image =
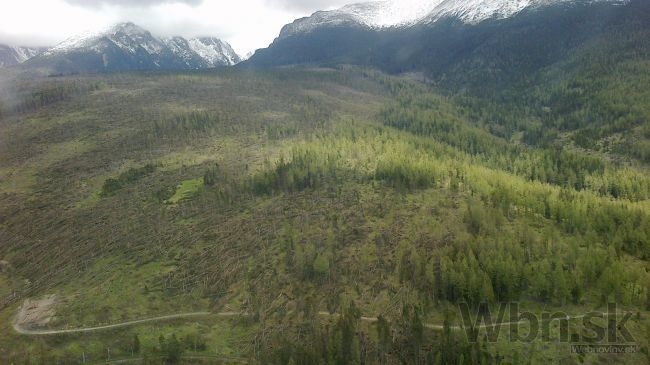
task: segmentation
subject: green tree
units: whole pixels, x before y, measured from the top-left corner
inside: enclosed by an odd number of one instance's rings
[[[183,349],[175,334],[172,334],[170,338],[166,339],[161,335],[159,340],[161,347],[161,351],[163,355],[165,363],[170,365],[179,363],[183,352]]]
[[[329,275],[330,269],[330,265],[328,257],[328,255],[324,254],[319,254],[316,258],[313,263],[313,269],[315,273],[322,276],[326,276]]]
[[[377,346],[378,350],[378,355],[379,361],[382,365],[387,363],[387,353],[391,350],[392,338],[391,333],[390,324],[384,317],[380,315],[377,322],[378,342]]]

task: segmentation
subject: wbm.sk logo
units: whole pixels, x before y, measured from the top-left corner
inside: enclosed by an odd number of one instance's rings
[[[481,304],[473,317],[469,306],[465,303],[459,304],[459,310],[461,315],[466,336],[470,342],[477,342],[479,338],[479,333],[483,333],[483,338],[489,342],[497,342],[501,336],[506,335],[508,340],[514,342],[532,342],[540,339],[545,342],[565,343],[570,344],[572,353],[625,353],[636,352],[640,349],[635,339],[626,326],[632,317],[632,313],[619,311],[615,303],[609,303],[606,312],[594,311],[576,315],[571,315],[561,311],[553,312],[534,313],[520,310],[518,302],[500,304],[496,319],[492,314],[489,305],[485,303]]]

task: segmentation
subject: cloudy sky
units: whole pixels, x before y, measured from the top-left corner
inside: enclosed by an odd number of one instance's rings
[[[159,36],[181,35],[186,37],[201,36],[216,36],[231,43],[238,53],[245,54],[255,49],[265,47],[277,36],[282,26],[299,17],[306,16],[318,10],[335,8],[354,0],[0,0],[0,43],[31,46],[46,46],[53,45],[81,32],[100,30],[112,24],[123,21],[131,21]]]

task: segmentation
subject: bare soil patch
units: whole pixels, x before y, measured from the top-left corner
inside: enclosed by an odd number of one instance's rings
[[[50,323],[55,314],[55,306],[57,302],[55,295],[48,295],[38,300],[30,299],[26,299],[15,319],[15,324],[22,328],[31,328],[44,327]]]

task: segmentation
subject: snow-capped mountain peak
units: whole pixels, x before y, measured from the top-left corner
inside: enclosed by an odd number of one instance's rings
[[[131,22],[126,22],[117,24],[96,32],[88,32],[69,38],[46,52],[47,56],[85,48],[90,48],[100,53],[107,46],[101,41],[107,41],[133,54],[141,47],[151,54],[160,52],[164,45],[160,40],[154,37],[147,31]]]
[[[477,23],[487,19],[500,19],[510,17],[518,13],[527,8],[536,7],[558,3],[576,1],[574,0],[445,0],[439,2],[426,16],[425,21],[435,21],[444,17],[455,17],[467,23]],[[599,1],[613,1],[611,0],[590,0],[594,2]]]
[[[132,53],[136,53],[140,47],[150,54],[158,54],[164,47],[164,45],[160,39],[154,37],[147,31],[130,22],[128,23],[121,23],[111,28],[111,33],[107,36],[114,43],[125,50]]]
[[[373,28],[402,27],[425,23],[431,23],[446,17],[454,17],[466,23],[477,23],[489,19],[500,19],[510,17],[528,8],[537,7],[559,3],[568,3],[577,1],[588,2],[612,2],[624,3],[629,0],[379,0],[347,5],[339,9],[328,11],[319,11],[308,17],[297,20],[283,28],[279,38],[290,36],[294,34],[305,33],[321,27],[345,25],[353,24]]]
[[[340,10],[350,13],[365,25],[377,27],[385,27],[405,25],[411,24],[417,22],[433,10],[443,0],[385,0],[366,3],[353,4],[345,6]]]
[[[308,17],[297,20],[285,26],[280,34],[280,38],[300,33],[306,33],[321,27],[353,24],[375,28],[402,26],[407,26],[417,23],[423,19],[445,0],[381,0],[350,4],[339,9],[328,11],[319,11]]]
[[[150,33],[144,29],[131,22],[121,22],[123,23],[118,23],[110,27],[109,31],[113,33],[113,34],[122,33],[133,35],[145,35]]]
[[[125,22],[114,25],[97,32],[89,32],[70,38],[47,51],[43,57],[56,58],[67,58],[72,57],[85,59],[82,63],[91,62],[93,70],[118,69],[151,69],[155,68],[178,69],[191,69],[208,68],[227,65],[233,65],[241,61],[230,45],[216,38],[206,37],[187,40],[181,37],[160,38],[153,35],[148,31],[130,22]]]

